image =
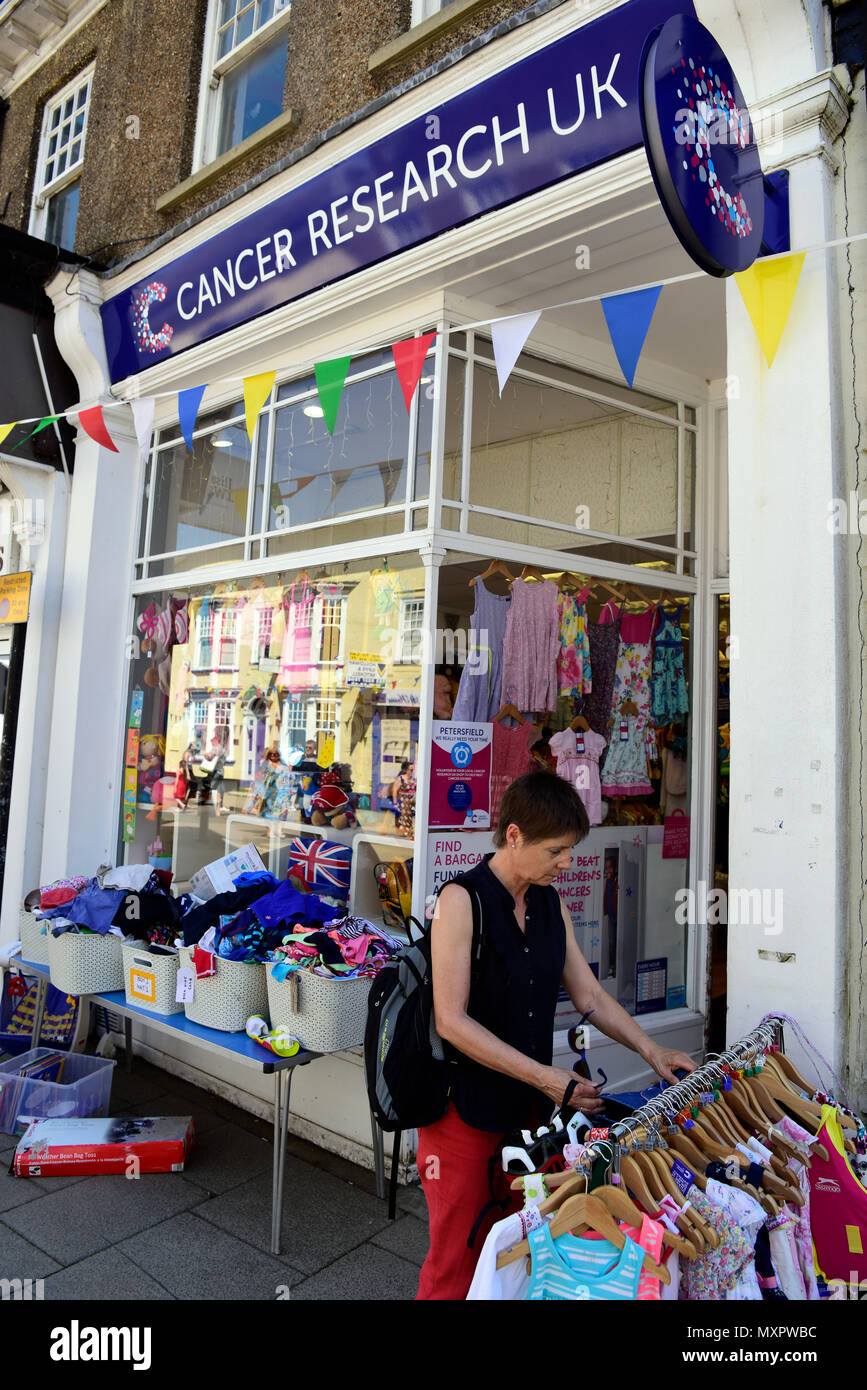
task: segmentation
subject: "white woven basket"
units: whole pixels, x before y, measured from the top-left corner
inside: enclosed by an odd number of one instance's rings
[[[183,1006],[187,1018],[203,1026],[226,1032],[243,1032],[247,1019],[254,1014],[264,1014],[267,1007],[267,996],[264,965],[254,962],[237,962],[215,957],[216,975],[195,980],[194,999]],[[191,968],[192,950],[183,946],[179,951],[181,968]]]
[[[184,1012],[184,1006],[176,1001],[179,955],[152,955],[140,945],[134,945],[124,945],[122,949],[125,993],[127,1004],[161,1015],[169,1015]]]
[[[115,935],[84,934],[68,931],[57,937],[51,935],[49,927],[48,946],[48,960],[51,983],[62,992],[76,996],[119,991],[124,988],[122,945],[121,938]]]
[[[31,913],[22,910],[19,915],[19,932],[22,945],[22,960],[38,964],[48,965],[48,930],[50,926],[50,921],[42,921],[38,919]]]
[[[268,966],[267,983],[268,1005],[272,1028],[283,1027],[299,1040],[303,1048],[310,1051],[331,1052],[361,1046],[364,1040],[369,990],[372,982],[370,977],[334,978],[319,976],[304,970],[293,973],[283,981],[274,980]]]

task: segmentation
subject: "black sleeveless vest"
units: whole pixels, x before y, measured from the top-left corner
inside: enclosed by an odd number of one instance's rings
[[[459,880],[476,891],[481,906],[483,927],[481,956],[473,971],[467,1014],[508,1045],[546,1066],[552,1064],[555,1009],[565,964],[566,938],[559,897],[555,889],[531,884],[526,893],[526,931],[522,933],[514,915],[514,899],[489,866],[489,855]],[[470,1059],[450,1045],[447,1054],[454,1067],[449,1095],[462,1121],[475,1128],[504,1134],[546,1121],[554,1108],[553,1102],[539,1090]]]

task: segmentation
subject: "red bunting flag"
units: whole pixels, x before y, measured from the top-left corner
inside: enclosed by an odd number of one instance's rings
[[[393,345],[392,350],[398,376],[408,412],[421,375],[426,355],[436,335],[435,331],[427,335],[411,338]]]
[[[79,424],[91,438],[100,445],[114,452],[118,452],[117,447],[112,440],[108,432],[103,416],[103,408],[98,405],[78,412]]]

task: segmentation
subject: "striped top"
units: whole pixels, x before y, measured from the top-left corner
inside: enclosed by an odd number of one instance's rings
[[[645,1252],[628,1236],[622,1251],[607,1240],[586,1240],[567,1234],[553,1240],[548,1226],[529,1232],[531,1263],[530,1285],[526,1297],[528,1301],[556,1300],[567,1301],[636,1300]]]

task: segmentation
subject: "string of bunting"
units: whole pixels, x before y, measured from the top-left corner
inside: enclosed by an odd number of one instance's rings
[[[500,397],[528,339],[545,311],[599,302],[616,357],[628,387],[633,388],[638,364],[658,302],[665,286],[705,277],[705,271],[699,271],[604,295],[593,295],[513,316],[449,327],[448,334],[490,327]],[[866,232],[810,246],[801,251],[765,257],[734,277],[769,369],[773,365],[792,307],[806,254],[866,239]],[[193,433],[208,382],[176,392],[171,391],[117,403],[130,405],[138,444],[143,457],[149,452],[157,397],[177,395],[180,431],[191,453],[193,448]],[[9,450],[13,452],[29,439],[60,419],[76,417],[85,433],[104,448],[118,452],[105,422],[101,403],[64,413],[0,424],[0,446],[17,425],[36,425]],[[326,428],[333,435],[352,356],[346,355],[313,364],[317,393]],[[427,355],[437,335],[435,331],[390,345],[406,407],[409,412]],[[242,378],[246,426],[251,442],[257,419],[276,383],[276,370]]]

